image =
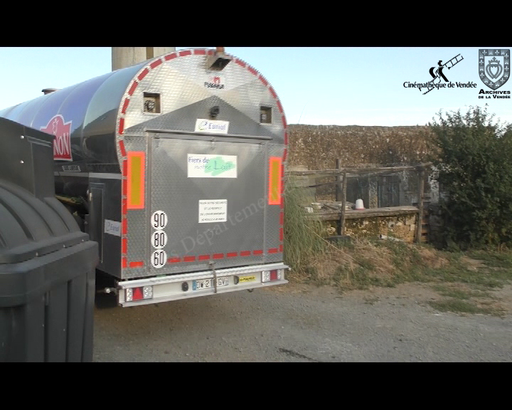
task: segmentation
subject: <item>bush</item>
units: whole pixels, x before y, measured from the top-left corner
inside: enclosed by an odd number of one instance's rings
[[[439,112],[439,120],[429,124],[434,134],[434,143],[439,152],[433,162],[439,170],[438,180],[441,192],[446,195],[440,202],[442,212],[445,217],[445,241],[447,245],[454,245],[462,249],[490,245],[511,244],[512,238],[512,125],[502,126],[498,123],[493,122],[493,116],[488,115],[486,109],[471,107],[464,116],[458,111],[444,116]]]

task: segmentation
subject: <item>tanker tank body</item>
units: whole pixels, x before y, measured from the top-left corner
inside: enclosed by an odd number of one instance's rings
[[[54,135],[54,148],[56,193],[69,207],[91,238],[99,243],[100,261],[98,269],[115,278],[121,306],[143,304],[286,283],[284,272],[288,267],[283,263],[284,175],[287,147],[287,126],[283,109],[275,91],[263,75],[242,60],[218,50],[192,49],[171,52],[48,94],[0,111],[0,116]],[[145,291],[135,292],[130,283],[135,283]],[[144,296],[132,301],[135,294]]]
[[[121,185],[121,170],[116,148],[116,125],[120,102],[126,91],[126,87],[144,63],[136,65],[102,75],[78,84],[48,93],[37,98],[0,111],[0,116],[55,136],[54,143],[54,159],[55,191],[57,196],[73,214],[82,230],[89,233],[91,239],[100,243],[100,263],[98,268],[107,272],[119,272],[118,262],[105,258],[104,247],[108,246],[116,253],[120,253],[121,248],[118,240],[104,240],[102,214],[114,221],[120,221]]]

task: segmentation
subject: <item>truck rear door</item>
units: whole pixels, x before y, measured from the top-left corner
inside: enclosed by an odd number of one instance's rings
[[[201,270],[260,264],[282,261],[282,207],[279,199],[270,206],[268,192],[270,161],[268,140],[227,137],[222,138],[182,133],[148,133],[147,144],[147,155],[143,152],[131,152],[132,164],[146,164],[146,175],[141,175],[141,187],[128,188],[128,206],[131,210],[129,221],[129,250],[130,260],[143,261],[144,271],[137,269],[138,277],[174,273],[183,273]],[[136,212],[136,203],[129,203],[140,193],[148,203],[140,204],[140,212]],[[128,179],[133,180],[130,174],[132,166],[128,168]]]

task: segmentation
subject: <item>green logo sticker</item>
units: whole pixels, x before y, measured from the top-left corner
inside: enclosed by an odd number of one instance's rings
[[[211,173],[212,177],[214,177],[235,168],[235,164],[231,161],[225,161],[223,157],[219,156],[211,159],[206,163],[205,168],[205,173]]]
[[[195,154],[187,154],[187,176],[190,178],[237,178],[237,156],[231,155],[217,155]]]

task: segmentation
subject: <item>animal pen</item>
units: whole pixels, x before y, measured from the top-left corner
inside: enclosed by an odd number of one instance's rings
[[[305,191],[303,207],[307,216],[321,220],[325,227],[327,236],[367,236],[394,239],[409,242],[428,242],[428,206],[433,196],[437,195],[435,189],[431,189],[429,178],[430,163],[424,163],[413,166],[401,166],[341,167],[341,160],[336,160],[336,169],[310,170],[294,168],[287,171],[287,177],[293,180],[292,186]]]

